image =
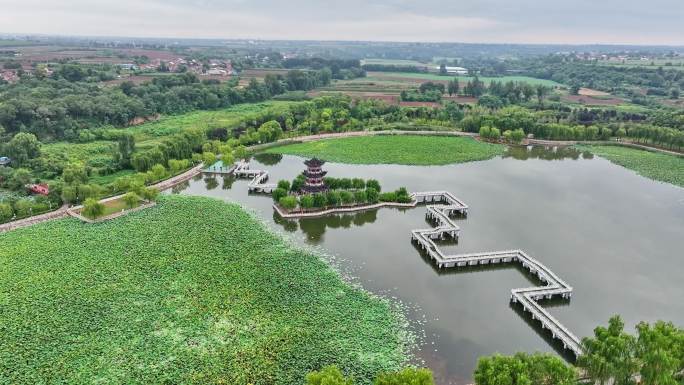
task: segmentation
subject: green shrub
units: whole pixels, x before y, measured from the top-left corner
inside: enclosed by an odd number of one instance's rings
[[[299,200],[300,204],[301,207],[305,209],[309,209],[314,207],[314,198],[312,195],[306,194],[308,195],[302,195]]]
[[[352,181],[352,188],[357,189],[364,189],[365,187],[365,182],[363,179],[359,178],[353,178]]]
[[[327,201],[325,195],[321,193],[317,193],[313,195],[313,197],[314,207],[319,208],[325,207]]]
[[[291,186],[290,182],[286,180],[280,180],[277,185],[278,188],[287,191],[289,191]]]
[[[354,199],[356,203],[361,204],[366,203],[367,200],[366,191],[362,190],[359,190],[354,192]]]
[[[341,203],[347,205],[352,204],[354,201],[354,195],[352,192],[348,191],[341,191],[340,194]]]
[[[297,200],[295,196],[288,195],[281,198],[280,197],[279,203],[282,207],[288,210],[291,210],[297,207]]]
[[[3,223],[8,221],[13,218],[14,212],[12,208],[9,204],[5,203],[0,203],[0,223]]]
[[[432,373],[429,369],[421,368],[406,368],[397,372],[383,373],[379,374],[373,384],[376,385],[434,385],[434,381]]]
[[[373,204],[378,203],[379,199],[379,194],[377,190],[373,188],[368,188],[364,191],[366,192],[367,202],[371,204]]]
[[[170,169],[173,174],[177,174],[186,169],[190,167],[190,162],[186,159],[178,160],[174,159],[170,159],[168,162],[169,166]]]
[[[150,188],[146,188],[142,189],[142,197],[147,200],[150,201],[155,201],[160,193],[158,189],[153,187],[148,187]]]
[[[397,196],[396,192],[384,192],[386,193],[381,193],[379,196],[379,201],[384,202],[396,202],[397,200]]]
[[[166,168],[161,164],[156,164],[151,168],[150,172],[152,177],[152,181],[159,181],[165,178],[166,178],[167,174]]]
[[[290,191],[295,192],[300,192],[305,183],[305,177],[301,174],[300,173],[293,181],[290,188]]]
[[[341,200],[340,193],[336,191],[330,191],[326,193],[326,202],[328,206],[335,206],[339,205]]]
[[[17,216],[21,218],[30,216],[32,213],[32,203],[30,200],[26,199],[20,199],[14,203],[14,212],[15,210]]]
[[[284,189],[279,187],[272,191],[272,197],[275,202],[280,202],[280,200],[284,197],[288,195],[287,190]]]
[[[373,179],[370,179],[366,181],[366,189],[372,188],[373,189],[377,192],[381,192],[381,188],[380,184],[377,180]]]

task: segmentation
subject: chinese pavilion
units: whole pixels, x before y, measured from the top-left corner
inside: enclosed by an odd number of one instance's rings
[[[322,167],[325,162],[316,158],[312,158],[304,162],[307,168],[303,173],[306,179],[305,184],[301,190],[305,193],[316,193],[320,192],[327,191],[327,188],[324,183],[323,179],[327,172],[322,170]]]

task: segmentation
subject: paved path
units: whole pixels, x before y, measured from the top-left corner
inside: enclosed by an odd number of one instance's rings
[[[4,224],[0,224],[0,233],[34,225],[40,223],[69,216],[72,211],[82,208],[82,205],[70,207],[67,203],[57,210],[43,214],[15,221],[9,222]],[[201,164],[185,172],[151,186],[161,191],[169,189],[183,182],[184,182],[201,173],[203,165]],[[120,198],[123,194],[122,194],[102,199],[101,202],[106,202]]]
[[[4,224],[0,224],[0,233],[10,231],[16,229],[30,226],[36,224],[48,221],[54,219],[63,218],[69,215],[67,212],[69,205],[66,204],[56,210],[47,213],[26,218],[10,222]]]

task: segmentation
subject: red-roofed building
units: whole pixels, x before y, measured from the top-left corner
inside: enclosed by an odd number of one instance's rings
[[[29,185],[29,191],[34,194],[44,195],[45,196],[49,195],[49,188],[47,184],[31,184],[33,185]]]

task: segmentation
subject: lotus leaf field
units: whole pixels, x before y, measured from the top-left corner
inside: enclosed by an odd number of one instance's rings
[[[651,179],[672,184],[680,187],[684,187],[684,158],[672,155],[625,147],[602,145],[592,145],[590,146],[578,146],[614,163],[637,172],[638,174]]]
[[[432,136],[412,135],[376,135],[374,136],[352,137],[336,139],[331,139],[301,143],[267,149],[267,153],[278,153],[308,157],[318,157],[328,161],[355,164],[391,164],[414,165],[440,165],[489,159],[504,152],[505,146],[481,142],[467,137]]]
[[[93,225],[65,218],[0,235],[0,383],[61,383],[146,384],[153,383],[302,384],[307,372],[335,363],[362,383],[368,383],[379,371],[399,369],[405,362],[410,343],[404,319],[388,301],[374,297],[346,282],[318,255],[294,247],[237,206],[202,197],[162,196],[157,206],[111,221]]]

